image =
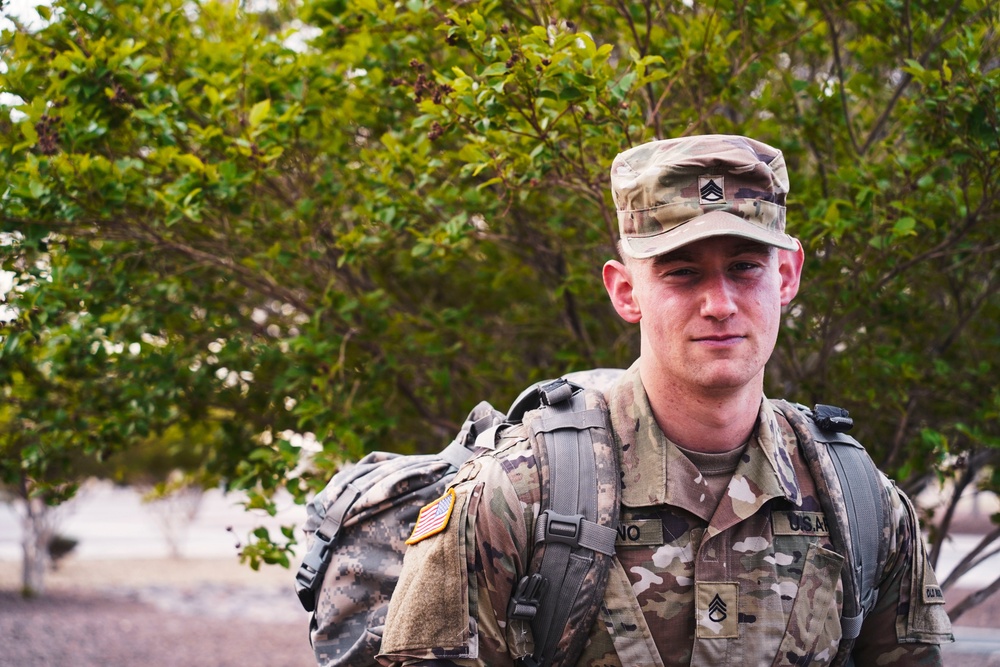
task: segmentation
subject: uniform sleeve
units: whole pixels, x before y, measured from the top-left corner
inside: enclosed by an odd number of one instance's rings
[[[890,483],[888,488],[893,514],[888,536],[889,550],[875,608],[866,619],[852,653],[856,665],[880,665],[929,667],[942,665],[940,644],[954,642],[950,621],[945,610],[945,600],[932,567],[928,561],[924,543],[915,512],[908,498]]]
[[[402,572],[390,603],[378,661],[383,665],[392,666],[430,661],[449,661],[456,665],[486,665],[502,667],[531,651],[530,634],[520,622],[506,623],[506,611],[513,584],[521,578],[528,553],[532,506],[522,501],[512,481],[518,474],[517,461],[506,460],[502,463],[493,456],[475,458],[460,472],[453,487],[456,494],[455,508],[444,530],[410,545],[404,557]]]

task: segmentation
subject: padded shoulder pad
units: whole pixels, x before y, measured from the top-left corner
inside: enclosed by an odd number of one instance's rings
[[[821,428],[813,417],[813,412],[804,406],[783,401],[772,401],[773,408],[783,414],[796,433],[800,449],[819,492],[820,501],[829,523],[831,540],[835,549],[848,559],[842,573],[844,600],[841,623],[843,636],[836,664],[845,664],[865,617],[877,601],[877,583],[881,578],[887,546],[882,538],[883,530],[891,514],[881,475],[865,449],[857,440],[841,431]]]
[[[522,417],[538,464],[541,489],[541,506],[535,529],[535,545],[528,574],[519,582],[508,616],[530,620],[536,649],[531,661],[538,665],[574,665],[599,611],[614,554],[614,545],[620,508],[620,477],[608,409],[602,392],[584,389],[562,380],[563,386],[571,388],[569,396],[526,412]],[[548,397],[563,394],[561,387],[550,387]]]

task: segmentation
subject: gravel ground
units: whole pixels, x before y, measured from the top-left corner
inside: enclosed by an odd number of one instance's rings
[[[223,619],[163,611],[147,603],[93,594],[61,592],[36,600],[25,600],[15,593],[0,591],[0,665],[14,667],[41,667],[71,665],[82,667],[197,667],[309,667],[315,665],[303,625],[285,622],[271,623],[247,619]]]
[[[308,618],[299,606],[292,589],[292,573],[277,567],[257,573],[233,561],[144,561],[68,562],[50,577],[45,595],[25,600],[17,591],[17,565],[0,562],[0,667],[226,667],[312,667],[316,664],[307,638]]]

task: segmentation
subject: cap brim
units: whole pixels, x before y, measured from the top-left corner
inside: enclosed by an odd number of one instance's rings
[[[771,230],[743,218],[724,211],[714,211],[692,219],[669,230],[652,235],[644,236],[622,237],[621,243],[624,253],[632,258],[641,259],[657,256],[703,239],[719,236],[735,236],[752,240],[787,250],[794,250],[799,246],[794,238],[784,233]]]

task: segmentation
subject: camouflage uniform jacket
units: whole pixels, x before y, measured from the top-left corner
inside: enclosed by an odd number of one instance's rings
[[[656,426],[635,365],[608,393],[622,473],[622,512],[616,556],[601,610],[578,666],[693,665],[697,666],[828,665],[834,659],[840,639],[841,567],[845,558],[831,550],[826,522],[790,425],[763,400],[756,430],[722,498],[714,499],[697,468]],[[385,665],[439,658],[461,664],[502,666],[532,651],[531,630],[521,621],[507,619],[508,598],[529,562],[532,530],[539,503],[537,465],[522,428],[512,427],[498,437],[496,450],[469,461],[453,482],[458,500],[445,531],[410,546],[390,609],[379,660]],[[908,500],[886,480],[894,514],[877,606],[866,620],[853,654],[856,665],[941,665],[939,643],[952,641],[950,625]]]

